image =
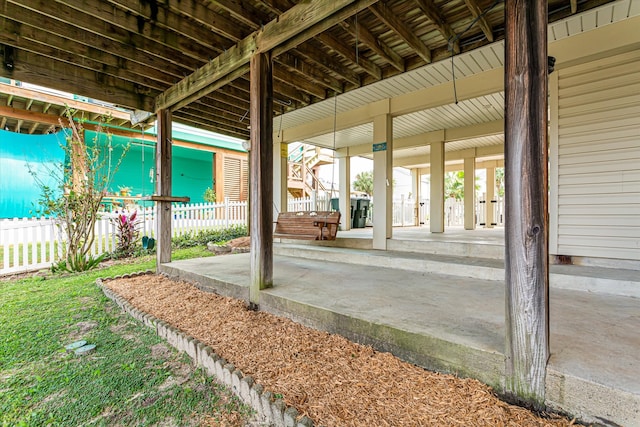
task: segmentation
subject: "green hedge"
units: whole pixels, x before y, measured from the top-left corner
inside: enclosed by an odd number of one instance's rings
[[[203,246],[210,242],[217,243],[222,243],[240,237],[248,236],[248,231],[245,225],[233,226],[223,229],[203,230],[196,232],[190,232],[172,239],[172,248],[185,248],[197,246]]]

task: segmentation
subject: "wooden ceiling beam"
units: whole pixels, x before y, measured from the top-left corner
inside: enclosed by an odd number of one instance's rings
[[[331,2],[301,3],[288,10],[277,19],[266,24],[262,29],[251,34],[187,77],[157,97],[155,110],[166,109],[175,110],[220,87],[222,82],[231,73],[248,64],[251,57],[256,54],[270,51],[280,45],[290,43],[293,39],[300,43],[307,39],[317,35],[324,29],[314,25],[321,22],[325,25],[334,24],[346,18],[336,13],[356,0],[336,0]],[[376,0],[368,0],[364,3],[374,3]]]
[[[211,5],[226,11],[235,19],[241,22],[255,30],[259,28],[261,23],[264,22],[262,13],[248,2],[238,1],[214,1],[216,0],[210,2]],[[249,17],[255,17],[260,21],[256,22]]]
[[[0,106],[0,116],[2,116],[24,121],[54,125],[60,125],[60,121],[61,117],[56,115],[40,113],[28,110],[20,109],[9,107]]]
[[[438,30],[448,42],[450,51],[452,49],[456,54],[460,53],[459,41],[456,39],[456,35],[440,11],[440,10],[433,2],[433,0],[414,0],[415,2],[429,20],[435,25]]]
[[[364,44],[388,63],[399,71],[403,72],[405,70],[403,58],[391,48],[383,41],[371,33],[371,32],[366,26],[361,23],[357,23],[355,19],[351,18],[342,22],[340,25],[360,42]]]
[[[135,46],[138,39],[144,38],[156,45],[160,44],[178,50],[177,59],[183,59],[185,55],[200,61],[204,58],[206,60],[212,58],[212,49],[222,50],[225,46],[229,46],[233,43],[223,38],[217,38],[215,34],[200,25],[196,25],[188,20],[159,7],[158,12],[163,14],[160,19],[165,19],[169,22],[157,21],[151,22],[149,17],[142,16],[123,10],[127,3],[122,0],[110,0],[113,4],[97,0],[88,0],[79,3],[74,0],[58,0],[54,7],[61,8],[72,17],[71,24],[80,26],[86,31],[91,31],[95,28],[107,28],[109,32],[120,33],[129,39]],[[20,0],[20,2],[32,2],[35,0]],[[55,16],[59,16],[61,12],[57,12]]]
[[[212,50],[196,44],[185,37],[179,37],[174,33],[168,34],[163,28],[146,26],[147,30],[140,34],[137,30],[137,21],[133,15],[125,13],[117,9],[113,11],[113,16],[103,13],[102,18],[87,14],[65,5],[52,2],[39,2],[35,0],[20,0],[19,4],[9,3],[16,0],[6,0],[11,12],[6,12],[0,8],[0,15],[7,16],[20,22],[26,22],[22,12],[30,10],[29,24],[36,27],[42,27],[42,22],[47,22],[47,32],[51,26],[63,27],[65,31],[59,32],[74,43],[94,41],[90,44],[99,51],[106,50],[120,54],[120,50],[134,50],[140,57],[140,64],[160,70],[168,68],[172,64],[181,68],[175,83],[198,67],[212,55]],[[69,21],[51,19],[51,16],[73,16]],[[109,40],[121,43],[119,47],[108,47]],[[131,60],[136,61],[136,57],[126,56]],[[118,18],[117,23],[108,20]],[[70,25],[74,30],[69,29]]]
[[[279,15],[283,13],[295,4],[288,0],[259,0],[263,5],[273,13]]]
[[[477,23],[482,31],[489,42],[493,42],[494,38],[492,28],[489,23],[482,14],[482,10],[478,4],[476,0],[464,0],[465,4],[475,19],[477,19]]]
[[[249,107],[248,104],[245,109],[222,103],[208,96],[203,98],[202,98],[197,102],[190,104],[188,108],[196,109],[207,113],[213,115],[219,114],[231,120],[241,122],[243,118],[246,118]]]
[[[30,82],[68,92],[78,94],[99,100],[110,102],[131,108],[149,111],[153,110],[153,93],[141,92],[138,86],[110,76],[98,75],[93,71],[81,68],[32,53],[25,51],[19,50],[15,52],[14,62],[14,70],[9,74],[11,78],[22,81]]]
[[[248,122],[241,122],[236,119],[228,119],[219,114],[210,114],[198,109],[187,107],[185,107],[180,110],[180,117],[191,117],[193,120],[205,123],[209,122],[230,129],[235,129],[236,132],[247,131]]]
[[[214,92],[202,98],[196,102],[191,104],[197,106],[197,108],[213,108],[219,110],[231,112],[237,116],[242,117],[246,115],[249,108],[249,102],[242,103],[231,100],[227,97]]]
[[[20,133],[22,125],[24,122],[24,120],[20,120],[22,119],[18,120],[15,126],[14,131],[16,133]]]
[[[162,80],[168,80],[171,85],[196,68],[185,66],[196,61],[185,58],[181,61],[177,60],[179,52],[154,44],[143,38],[136,35],[126,35],[121,32],[109,31],[108,26],[102,25],[90,32],[62,21],[49,19],[46,28],[43,28],[42,23],[46,16],[32,10],[11,4],[6,4],[6,8],[0,8],[0,16],[14,20],[19,18],[18,25],[15,32],[33,40],[52,45],[79,55],[115,67],[121,67]],[[117,56],[107,52],[117,52]],[[5,21],[5,25],[9,25],[9,21]]]
[[[311,95],[303,91],[298,90],[287,82],[286,77],[281,74],[277,77],[273,76],[274,96],[275,99],[280,99],[283,101],[290,101],[299,103],[301,106],[308,105],[312,103]],[[274,104],[274,111],[279,111],[278,110]],[[278,88],[277,92],[275,89],[276,85]]]
[[[7,121],[7,119],[4,115],[0,121],[0,128],[1,130],[5,130],[5,128]]]
[[[34,134],[35,130],[37,129],[40,124],[40,123],[37,122],[32,124],[28,131],[28,134]]]
[[[356,54],[355,46],[351,47],[347,46],[331,34],[327,33],[322,33],[315,38],[331,49],[373,77],[378,80],[382,80],[382,72],[381,68],[371,61],[364,57]]]
[[[570,6],[572,15],[573,14],[577,13],[578,8],[578,4],[577,0],[570,0]]]
[[[63,47],[59,48],[53,46],[45,45],[30,40],[25,37],[18,37],[12,32],[2,32],[0,35],[0,40],[19,49],[23,52],[30,52],[36,55],[43,55],[53,60],[57,60],[66,63],[72,67],[83,68],[95,72],[94,79],[106,79],[112,77],[132,84],[137,88],[136,92],[142,92],[149,89],[155,89],[155,91],[160,92],[170,86],[170,82],[159,83],[146,77],[144,72],[134,72],[124,67],[113,67],[88,58],[77,57]],[[50,39],[55,39],[55,36],[51,36]],[[34,84],[38,81],[32,81]],[[81,95],[87,94],[77,93]],[[112,102],[112,100],[104,100]]]
[[[305,78],[295,73],[288,72],[282,68],[278,67],[274,67],[273,72],[273,78],[279,80],[284,83],[292,86],[300,91],[302,91],[321,99],[326,99],[326,91],[321,87],[317,85]],[[275,86],[273,90],[277,90]]]
[[[298,102],[304,105],[311,104],[311,97],[305,93],[295,89],[294,87],[282,83],[281,81],[274,79],[273,86],[274,98],[284,101]],[[250,83],[246,76],[242,76],[244,77],[236,80],[226,86],[236,89],[232,92],[235,96],[239,96],[243,93],[245,97],[244,100],[249,104],[249,99]],[[281,107],[274,105],[274,112],[279,112]]]
[[[361,84],[360,76],[355,72],[345,67],[337,60],[324,54],[321,48],[322,45],[314,40],[310,40],[303,45],[299,46],[293,51],[304,58],[336,75],[350,83],[357,86]]]
[[[203,121],[183,113],[182,110],[177,110],[173,116],[176,121],[201,129],[204,129],[224,135],[230,136],[241,139],[247,139],[249,135],[249,132],[241,132],[235,129],[231,128],[225,126]]]
[[[309,64],[302,59],[288,52],[280,55],[274,59],[274,62],[282,66],[292,73],[296,73],[310,80],[312,84],[320,85],[327,89],[331,90],[337,93],[342,93],[344,89],[342,84],[339,80],[328,74]]]
[[[378,2],[368,8],[386,25],[406,42],[424,62],[428,63],[432,62],[430,50],[415,33],[410,30],[405,23],[404,23],[395,15],[391,9],[382,2]]]
[[[171,28],[178,29],[181,33],[184,29],[189,34],[197,34],[197,32],[189,22],[184,20],[184,16],[204,27],[229,40],[235,43],[245,37],[248,33],[237,22],[233,22],[227,19],[222,15],[208,8],[201,2],[193,0],[165,0],[164,4],[158,4],[156,18],[152,17],[151,3],[143,0],[110,0],[108,1],[137,14],[144,15],[151,25],[163,24]],[[210,40],[211,34],[208,35]],[[200,40],[208,40],[204,38]]]

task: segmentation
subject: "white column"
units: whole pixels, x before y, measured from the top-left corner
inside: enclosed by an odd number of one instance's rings
[[[339,211],[341,212],[340,229],[345,231],[351,229],[350,195],[351,191],[350,173],[350,163],[351,159],[349,155],[338,159],[339,173]]]
[[[495,199],[495,167],[490,167],[486,169],[486,189],[485,212],[485,216],[486,228],[493,228],[496,224],[494,213],[494,208],[496,204],[491,202]]]
[[[444,147],[444,141],[430,143],[430,205],[429,209],[430,223],[430,232],[435,233],[440,233],[444,232]]]
[[[373,249],[377,249],[386,250],[386,240],[392,236],[392,184],[393,180],[392,165],[392,149],[393,145],[392,134],[392,116],[388,114],[375,117],[373,123],[373,159],[374,163],[373,194]]]
[[[274,179],[273,186],[274,218],[277,218],[278,213],[288,211],[287,204],[288,206],[288,144],[286,143],[273,141],[273,173]]]
[[[414,168],[410,170],[412,179],[412,190],[411,194],[414,199],[414,226],[420,226],[420,206],[419,204],[421,196],[420,193],[420,179],[421,177],[419,168]]]
[[[475,229],[475,157],[464,158],[464,228],[467,230],[471,230]]]

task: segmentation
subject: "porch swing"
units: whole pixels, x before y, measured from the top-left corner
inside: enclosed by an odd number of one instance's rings
[[[341,215],[339,211],[323,211],[314,210],[310,211],[284,212],[279,212],[274,232],[273,237],[277,238],[307,240],[335,240],[340,222]],[[336,117],[337,96],[334,96],[334,113],[333,148],[335,152]],[[332,162],[332,170],[331,195],[333,195],[334,187],[335,156]]]

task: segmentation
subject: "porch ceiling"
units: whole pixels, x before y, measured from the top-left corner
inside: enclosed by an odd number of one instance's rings
[[[241,2],[198,0],[96,0],[76,1],[0,0],[0,76],[56,89],[107,102],[132,110],[154,111],[158,97],[184,78],[226,52],[253,33],[278,20],[282,22],[293,8],[319,8],[324,2],[307,3],[294,0],[250,0]],[[461,77],[501,65],[502,46],[494,44],[489,47],[495,52],[475,55],[475,49],[502,40],[504,31],[503,3],[499,2],[480,19],[473,21],[480,11],[487,10],[495,3],[491,0],[391,0],[383,2],[356,0],[347,8],[353,8],[338,20],[334,14],[322,22],[337,22],[313,31],[313,37],[279,50],[274,58],[274,130],[278,128],[281,113],[283,129],[309,119],[334,115],[333,95],[340,95],[338,108],[347,110],[372,100],[437,84],[450,79],[448,40],[455,40],[456,58],[456,75]],[[240,66],[226,84],[174,111],[174,121],[240,138],[248,138],[249,81],[247,71]],[[6,96],[0,99],[7,108],[0,111],[3,127],[31,133],[45,132],[51,125],[46,121],[60,112],[39,101]],[[549,22],[557,22],[570,16],[578,16],[605,4],[615,5],[611,11],[595,18],[593,25],[602,25],[598,21],[616,19],[628,12],[632,1],[590,0],[581,1],[549,0]],[[398,128],[406,135],[423,129],[412,130],[411,118],[406,118],[407,124],[398,123]],[[574,31],[572,24],[556,30],[559,36]],[[46,115],[39,119],[34,114],[31,121],[24,119],[29,111]],[[120,124],[128,125],[124,117]]]

